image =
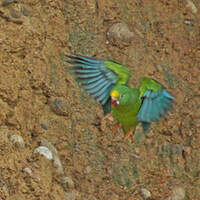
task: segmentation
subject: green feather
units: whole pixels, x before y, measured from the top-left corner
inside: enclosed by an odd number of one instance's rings
[[[141,84],[139,89],[140,91],[140,97],[142,97],[147,90],[151,90],[157,92],[161,90],[162,89],[162,85],[155,80],[145,77],[143,77],[141,81]]]
[[[109,69],[114,72],[115,72],[115,73],[118,77],[116,85],[124,85],[128,84],[129,79],[130,77],[130,73],[129,69],[125,66],[112,61],[104,61],[104,65]]]
[[[124,97],[120,99],[120,97],[118,98],[119,102],[119,105],[115,107],[112,107],[112,113],[115,119],[121,124],[123,129],[125,133],[129,131],[130,129],[131,128],[136,127],[139,122],[137,120],[137,114],[140,108],[142,100],[139,98],[139,90],[137,89],[133,89],[127,86],[123,85],[120,85],[113,88],[113,91],[117,91],[119,93],[119,97],[121,95]]]

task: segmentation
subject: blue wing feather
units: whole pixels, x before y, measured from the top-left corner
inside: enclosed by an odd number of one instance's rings
[[[101,99],[102,100],[103,99],[102,96],[104,93],[105,95],[106,89],[110,86],[105,84],[101,87],[104,87],[100,89],[96,92],[91,94],[92,95],[98,99],[100,100]],[[109,97],[109,94],[108,95]]]
[[[106,109],[107,110],[110,108],[110,96],[105,95],[108,93],[110,93],[111,89],[115,86],[111,84],[111,86],[110,84],[108,88],[107,88],[105,93],[104,96],[105,97],[102,101],[102,103],[104,111],[104,113]],[[109,105],[105,105],[108,104],[109,104]]]
[[[77,58],[75,59],[80,60],[84,62],[87,62],[87,64],[100,64],[102,60],[89,57],[85,56],[77,55],[76,57],[72,56],[71,57],[72,59]],[[70,57],[69,55],[68,57]]]
[[[80,55],[74,56],[66,56],[71,59],[66,61],[69,63],[74,65],[70,68],[75,75],[77,81],[84,90],[89,94],[102,104],[102,105],[104,109],[104,113],[106,113],[110,111],[110,107],[108,104],[110,97],[110,92],[111,90],[117,82],[118,77],[117,76],[113,71],[107,68],[104,64],[104,60],[97,59],[81,56]]]
[[[160,91],[156,92],[151,90],[147,90],[142,97],[143,101],[137,116],[137,120],[141,122],[142,122],[142,126],[144,130],[147,130],[147,126],[148,128],[151,122],[153,122],[158,121],[161,117],[165,115],[170,108],[171,105],[174,99],[174,97],[164,89],[163,89]]]
[[[100,71],[97,69],[88,69],[80,68],[76,68],[76,73],[80,74],[78,73],[83,74],[88,74],[89,71],[92,75],[93,74],[98,73]]]
[[[100,79],[98,79],[93,82],[91,83],[93,84],[83,83],[82,84],[82,88],[86,89],[84,90],[89,90],[94,88],[98,86],[100,86],[100,83],[101,85],[104,81],[105,80],[100,77]]]
[[[148,108],[147,113],[148,121],[152,120],[151,119],[152,107],[152,105],[153,103],[151,98],[149,98],[148,103]]]
[[[83,73],[79,73],[75,72],[77,77],[80,78],[91,78],[101,75],[101,72],[94,73],[92,72],[87,74]]]
[[[99,93],[103,92],[101,91],[105,91],[105,90],[104,86],[105,87],[110,83],[106,81],[101,82],[98,86],[97,86],[91,89],[86,89],[86,90],[89,94],[95,96],[93,97],[99,96]]]
[[[153,104],[152,108],[152,112],[155,113],[153,117],[152,116],[152,121],[156,121],[160,118],[158,116],[159,114],[158,115],[159,110],[156,104]]]
[[[78,82],[82,85],[81,86],[91,85],[100,80],[103,78],[103,75],[99,76],[98,76],[87,79],[88,78],[83,79],[85,78],[80,78],[76,77],[77,81]]]

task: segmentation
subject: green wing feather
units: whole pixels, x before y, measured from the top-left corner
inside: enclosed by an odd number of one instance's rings
[[[140,91],[140,97],[143,97],[146,91],[149,90],[156,92],[160,91],[163,87],[162,86],[162,85],[155,80],[145,77],[143,77],[141,81],[141,84],[139,89]]]
[[[117,80],[116,85],[127,85],[129,81],[130,76],[130,72],[128,68],[125,66],[112,61],[104,61],[104,65],[110,70],[114,72],[117,76]]]

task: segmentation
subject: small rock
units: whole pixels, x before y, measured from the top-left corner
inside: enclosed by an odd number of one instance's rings
[[[168,143],[164,145],[162,145],[162,151],[166,153],[170,153],[174,155],[175,154],[182,155],[183,148],[181,144],[176,144]]]
[[[31,178],[33,174],[31,169],[27,167],[23,169],[23,172],[27,173]]]
[[[48,148],[52,153],[53,154],[58,154],[57,150],[51,142],[50,142],[46,139],[42,137],[41,138],[41,146],[44,146]]]
[[[7,186],[5,185],[1,185],[1,187],[4,193],[9,196],[9,190]]]
[[[23,139],[22,136],[18,135],[11,135],[10,138],[9,138],[12,143],[18,147],[23,148],[25,147],[25,144]]]
[[[90,200],[97,200],[97,198],[95,197],[91,197]]]
[[[52,160],[53,158],[52,152],[46,147],[44,146],[40,146],[34,150],[34,153],[38,153],[44,156],[49,160]]]
[[[54,156],[56,155],[53,155],[53,166],[55,167],[57,175],[58,174],[64,174],[64,172],[62,164],[59,157],[57,156],[59,155]]]
[[[67,191],[69,190],[67,189],[74,189],[74,183],[72,179],[68,177],[62,177],[61,179],[61,183],[64,190]]]
[[[186,158],[191,157],[191,147],[187,146],[184,146],[183,149],[183,156]]]
[[[200,118],[195,118],[194,120],[194,124],[196,124],[197,129],[200,129]]]
[[[17,3],[19,1],[15,0],[5,0],[2,2],[2,6],[6,6],[12,3]]]
[[[63,167],[61,162],[57,151],[53,144],[47,140],[45,138],[41,137],[41,145],[46,147],[51,151],[53,158],[53,165],[56,169],[57,174],[64,174],[64,172]]]
[[[182,145],[176,144],[178,145],[175,145],[171,144],[171,150],[172,154],[177,154],[182,155],[182,150],[183,152]]]
[[[92,168],[89,166],[87,166],[84,170],[85,175],[86,174],[89,174],[91,172]]]
[[[108,29],[107,34],[108,41],[112,43],[111,44],[115,45],[119,47],[129,46],[131,42],[134,38],[134,33],[130,31],[127,25],[122,23],[118,23],[114,24]]]
[[[187,0],[187,5],[186,6],[191,9],[194,14],[196,14],[198,12],[197,8],[193,2],[191,0]]]
[[[57,97],[55,98],[50,98],[48,102],[52,110],[53,111],[58,115],[68,116],[70,112],[70,108],[67,101],[65,101],[67,100],[61,97]]]
[[[23,15],[27,17],[28,16],[30,16],[31,12],[26,8],[25,7],[21,7],[21,11]]]
[[[145,200],[151,198],[151,192],[144,188],[141,188],[141,194],[142,196]]]
[[[187,19],[183,22],[187,25],[190,26],[194,26],[193,22],[191,20]]]
[[[118,195],[114,193],[112,195],[111,193],[110,200],[119,200],[119,195]]]
[[[48,130],[48,128],[45,124],[41,123],[40,126],[41,124],[42,129],[47,130]]]
[[[73,191],[69,193],[65,193],[66,200],[76,200],[76,196],[77,196],[76,192]]]
[[[181,187],[175,187],[172,192],[171,200],[184,200],[185,198],[185,190]]]
[[[20,13],[16,10],[12,8],[10,10],[10,15],[14,18],[20,18]]]
[[[107,39],[105,43],[106,43],[107,46],[109,43],[109,41]]]
[[[26,167],[21,171],[25,172],[25,173],[36,181],[39,182],[41,181],[41,179],[38,175],[34,174],[33,174],[32,170],[28,167]]]

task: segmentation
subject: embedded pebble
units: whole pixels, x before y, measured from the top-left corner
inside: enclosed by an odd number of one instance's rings
[[[174,155],[175,154],[182,155],[183,148],[181,144],[176,144],[168,143],[162,146],[162,151],[168,153],[166,152],[171,153]]]
[[[23,15],[27,17],[28,16],[31,14],[30,12],[27,8],[23,7],[21,7],[21,11]]]
[[[175,187],[172,192],[171,200],[181,200],[185,199],[185,190],[181,187]]]
[[[134,38],[134,33],[130,31],[127,25],[122,23],[118,23],[114,24],[108,29],[107,34],[107,38],[109,42],[112,42],[110,43],[119,47],[127,46],[130,45],[131,42]]]
[[[32,178],[37,182],[40,182],[41,180],[42,179],[38,176],[33,174],[32,170],[28,167],[24,168],[22,171],[24,172]]]
[[[47,130],[48,130],[48,128],[45,124],[41,123],[40,126],[41,124],[42,129]]]
[[[57,150],[56,149],[53,144],[46,139],[42,137],[41,138],[41,146],[44,146],[48,148],[52,153],[53,154],[58,154]]]
[[[68,116],[70,112],[70,108],[68,104],[68,103],[65,98],[60,97],[56,97],[56,98],[53,97],[49,99],[48,103],[53,112],[57,114],[57,115]]]
[[[143,198],[143,199],[147,200],[147,199],[151,198],[151,192],[144,188],[141,188],[141,194]]]
[[[57,151],[53,144],[47,140],[45,138],[41,137],[41,145],[46,147],[51,151],[53,158],[53,166],[55,167],[57,174],[64,174],[64,172],[63,167],[61,162]]]
[[[61,179],[61,183],[64,190],[67,191],[69,189],[74,189],[74,185],[75,185],[72,179],[68,177],[62,177]]]
[[[191,147],[187,146],[184,146],[183,149],[183,155],[186,157],[190,157],[191,155]]]
[[[88,166],[84,169],[84,173],[89,174],[91,172],[92,168],[89,166]]]
[[[16,18],[20,18],[20,13],[16,10],[12,8],[11,7],[10,12],[11,17]]]
[[[53,155],[53,166],[55,167],[57,174],[64,174],[64,172],[62,164],[59,157],[56,155],[57,156]]]
[[[187,5],[186,6],[191,9],[194,14],[196,14],[198,12],[197,8],[193,2],[191,0],[187,0]]]
[[[66,200],[76,200],[76,196],[77,196],[75,192],[72,191],[71,193],[65,193]]]
[[[1,187],[4,193],[8,195],[9,197],[9,190],[7,186],[5,185],[1,186]]]
[[[27,167],[23,169],[23,172],[27,173],[29,176],[32,176],[33,174],[31,169]]]
[[[119,200],[119,195],[118,195],[114,193],[112,195],[111,193],[110,200]]]
[[[19,1],[15,0],[5,0],[2,2],[2,6],[6,6],[12,3],[17,3]]]
[[[24,138],[23,140],[22,136],[18,135],[11,135],[9,139],[10,139],[10,140],[14,145],[18,147],[23,148],[25,147]]]
[[[97,200],[97,198],[95,197],[91,197],[91,199],[89,200]]]
[[[184,22],[187,26],[192,26],[190,27],[194,26],[193,22],[190,20],[186,19]]]
[[[42,155],[48,159],[48,160],[52,160],[53,158],[52,152],[46,147],[44,146],[40,146],[34,150],[34,153],[38,153]]]

